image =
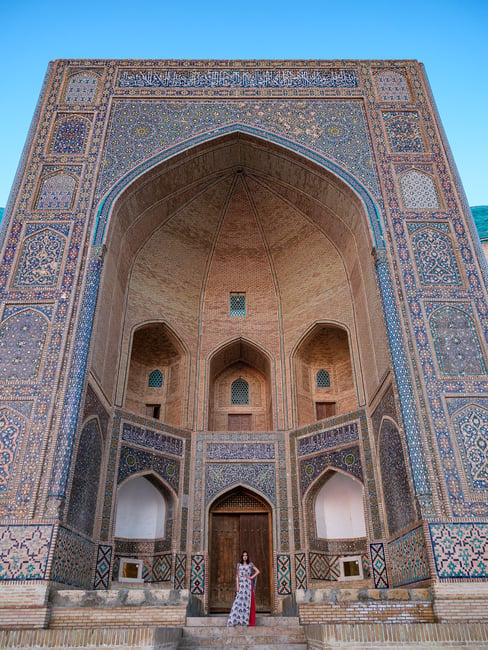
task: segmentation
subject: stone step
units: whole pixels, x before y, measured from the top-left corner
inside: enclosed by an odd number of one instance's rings
[[[264,626],[269,627],[295,627],[300,628],[299,617],[294,617],[272,616],[266,615],[256,615],[256,627],[260,627]],[[211,616],[199,617],[187,617],[186,622],[186,627],[226,627],[227,625],[228,616],[224,615],[209,615]]]
[[[187,625],[182,631],[182,637],[178,646],[179,650],[195,650],[199,648],[206,650],[212,650],[216,648],[235,648],[239,650],[251,649],[256,650],[306,650],[307,646],[304,632],[296,617],[283,617],[257,616],[256,627],[235,627],[227,628],[227,616],[211,616],[202,618],[192,617],[187,619]]]

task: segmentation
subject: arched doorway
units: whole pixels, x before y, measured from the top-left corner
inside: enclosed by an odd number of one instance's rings
[[[272,545],[271,522],[271,512],[269,506],[260,498],[245,488],[240,487],[223,496],[215,502],[210,511],[210,587],[209,608],[210,612],[218,612],[229,611],[234,598],[236,582],[235,577],[236,565],[243,550],[248,550],[251,560],[261,571],[256,588],[256,611],[261,612],[271,611]]]

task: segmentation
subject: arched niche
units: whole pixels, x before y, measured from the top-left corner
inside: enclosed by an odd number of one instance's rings
[[[323,539],[335,539],[340,540],[362,538],[366,537],[366,525],[364,513],[364,489],[362,484],[355,479],[340,472],[332,472],[317,493],[315,500],[315,519],[317,531],[317,537]]]
[[[294,355],[295,386],[296,406],[299,426],[352,411],[358,408],[348,334],[343,328],[332,324],[320,323],[315,325],[303,339],[297,348]]]
[[[132,478],[120,485],[117,491],[117,501],[115,521],[115,537],[127,539],[148,539],[152,540],[164,538],[165,534],[167,504],[162,492],[154,483],[150,476],[137,476]]]
[[[182,424],[182,413],[185,391],[185,354],[182,346],[175,335],[164,323],[156,322],[146,324],[136,329],[133,334],[124,404],[126,409],[143,416],[156,419],[177,426]]]
[[[94,243],[107,245],[93,337],[92,369],[105,392],[119,405],[124,403],[125,371],[131,352],[132,332],[140,323],[163,319],[177,334],[194,363],[187,365],[188,398],[182,425],[199,429],[208,427],[208,368],[204,362],[225,340],[246,339],[267,350],[273,361],[273,428],[290,429],[297,425],[287,365],[308,324],[327,321],[343,323],[350,334],[351,355],[356,361],[356,386],[360,405],[366,403],[389,366],[388,350],[371,249],[378,243],[382,247],[381,231],[371,198],[350,175],[329,163],[319,164],[317,154],[295,151],[264,132],[261,137],[240,131],[236,131],[210,139],[144,163],[144,169],[134,168],[111,189],[101,205]],[[246,294],[246,313],[238,318],[229,313],[229,295]]]
[[[273,429],[271,389],[271,371],[269,358],[258,347],[243,339],[238,339],[227,344],[215,353],[210,360],[209,380],[208,429],[215,431],[266,431]],[[242,389],[247,384],[247,392]],[[241,387],[240,391],[236,391],[236,387]]]

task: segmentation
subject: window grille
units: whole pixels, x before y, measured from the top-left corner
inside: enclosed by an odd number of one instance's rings
[[[316,377],[317,385],[318,388],[326,388],[330,387],[330,377],[329,373],[325,370],[324,369],[320,369],[317,373]]]
[[[249,404],[249,384],[243,379],[237,379],[232,383],[231,388],[231,404],[236,405],[245,405]]]
[[[161,388],[163,384],[163,376],[161,371],[159,370],[154,370],[149,374],[148,387],[155,388]]]
[[[230,294],[230,316],[246,316],[246,294]]]

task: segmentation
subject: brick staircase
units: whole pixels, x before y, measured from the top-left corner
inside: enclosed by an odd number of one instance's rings
[[[210,650],[218,648],[226,648],[240,650],[307,650],[307,645],[304,633],[297,617],[283,617],[257,616],[256,627],[242,627],[226,628],[227,616],[212,616],[208,617],[188,617],[178,646],[179,650],[195,650],[199,648]]]

